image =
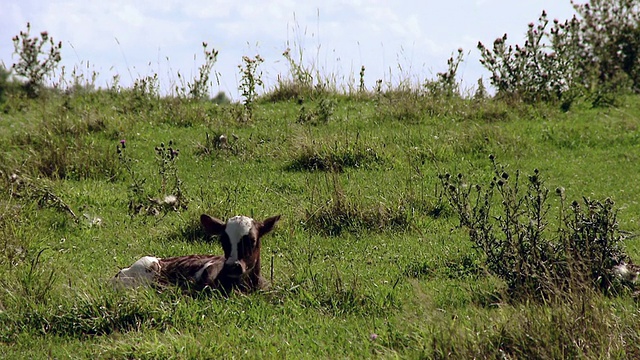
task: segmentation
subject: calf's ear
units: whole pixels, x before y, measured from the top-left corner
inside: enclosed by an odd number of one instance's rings
[[[260,225],[258,231],[259,236],[262,236],[268,233],[273,229],[275,225],[279,220],[281,216],[282,215],[278,215],[276,216],[270,217],[264,220]]]
[[[201,223],[206,232],[213,235],[220,235],[225,231],[226,223],[218,219],[202,213],[201,218]]]

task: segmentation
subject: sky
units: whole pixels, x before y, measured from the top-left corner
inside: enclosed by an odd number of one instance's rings
[[[511,44],[522,44],[528,23],[536,22],[542,11],[546,9],[549,19],[570,19],[575,13],[569,0],[424,0],[398,1],[356,0],[347,1],[333,0],[314,1],[278,0],[104,0],[4,0],[0,10],[0,62],[9,68],[17,59],[11,39],[31,24],[32,36],[46,30],[55,41],[62,41],[62,62],[68,77],[73,70],[87,79],[97,73],[96,86],[105,88],[114,84],[114,76],[119,75],[118,85],[129,86],[137,79],[158,74],[162,94],[171,94],[180,82],[178,73],[186,80],[193,79],[204,60],[203,41],[220,52],[213,70],[219,75],[212,85],[211,96],[222,90],[235,100],[240,97],[238,87],[241,77],[238,67],[242,62],[242,57],[260,55],[264,60],[260,67],[265,90],[275,88],[279,76],[288,77],[289,66],[282,54],[288,47],[296,61],[345,87],[359,83],[360,66],[365,66],[365,85],[371,89],[378,78],[390,84],[408,80],[420,83],[447,69],[447,60],[461,47],[465,56],[458,73],[464,88],[472,88],[480,77],[488,81],[489,74],[479,62],[478,40],[489,46],[506,32]]]

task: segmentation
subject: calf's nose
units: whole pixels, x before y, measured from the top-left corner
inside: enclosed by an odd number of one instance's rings
[[[229,261],[225,263],[225,267],[230,275],[241,275],[242,273],[242,264],[238,261]]]

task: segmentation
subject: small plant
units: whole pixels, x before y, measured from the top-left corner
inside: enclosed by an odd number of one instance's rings
[[[37,97],[42,87],[47,76],[50,76],[52,72],[58,65],[61,60],[60,50],[62,46],[62,42],[55,43],[52,37],[45,31],[41,32],[39,37],[30,37],[31,25],[27,22],[27,30],[21,32],[13,38],[14,52],[19,58],[18,62],[13,64],[12,69],[18,75],[26,78],[27,82],[25,86],[27,93],[30,97]]]
[[[179,154],[179,149],[175,148],[172,140],[170,140],[167,147],[162,143],[155,148],[158,171],[161,178],[161,185],[160,192],[164,197],[155,201],[166,208],[170,208],[174,210],[185,209],[188,202],[184,195],[182,188],[182,181],[178,175],[178,171],[176,162]]]
[[[436,74],[436,81],[427,81],[424,86],[428,94],[438,96],[451,97],[455,95],[459,95],[459,84],[457,79],[456,79],[459,66],[463,60],[463,49],[459,48],[457,51],[457,57],[450,56],[447,62],[448,68],[446,72],[441,72]]]
[[[257,96],[257,92],[256,90],[258,86],[263,86],[262,78],[262,73],[258,71],[258,67],[265,61],[258,54],[253,58],[246,56],[242,57],[244,65],[238,65],[241,73],[241,82],[239,89],[244,99],[243,103],[245,112],[245,119],[249,120],[253,119],[254,109],[254,103]]]
[[[11,79],[11,71],[6,68],[4,64],[0,64],[0,105],[6,102],[8,93],[9,94],[13,92],[11,91],[19,87],[16,82]]]
[[[128,206],[130,215],[135,215],[140,213],[144,210],[148,200],[144,186],[147,180],[135,171],[134,164],[137,161],[128,156],[126,140],[122,139],[119,143],[116,150],[119,158],[120,164],[122,165],[132,181],[128,188],[128,193],[129,201]]]
[[[620,248],[621,237],[618,231],[613,202],[607,200],[603,203],[585,198],[586,212],[575,201],[571,206],[571,216],[565,216],[561,205],[558,235],[555,239],[548,234],[549,192],[542,180],[538,170],[526,177],[524,189],[519,170],[510,175],[505,166],[496,164],[495,158],[491,155],[494,177],[487,187],[468,184],[463,175],[452,176],[447,173],[439,176],[446,197],[459,217],[461,225],[468,229],[470,239],[478,250],[485,256],[485,263],[489,271],[505,281],[510,295],[515,298],[546,299],[553,295],[562,295],[576,290],[593,288],[608,291],[612,284],[612,268],[627,258]],[[563,200],[565,191],[560,188],[556,192]]]
[[[155,147],[156,161],[161,182],[159,192],[161,196],[157,197],[151,196],[145,187],[146,179],[138,174],[134,168],[135,160],[127,156],[126,149],[126,141],[122,139],[117,147],[117,151],[121,163],[124,167],[131,178],[132,182],[129,186],[129,211],[131,215],[143,214],[152,215],[156,215],[170,211],[177,211],[181,209],[186,209],[188,201],[184,195],[182,188],[182,182],[178,175],[176,163],[179,154],[179,150],[173,147],[174,143],[170,140],[168,148],[162,142],[159,147]]]
[[[196,147],[196,153],[205,156],[214,156],[223,153],[229,153],[235,155],[241,154],[245,149],[245,148],[237,135],[231,134],[230,139],[227,135],[220,133],[214,133],[211,135],[207,132],[205,135],[205,140],[204,144],[198,143]]]
[[[359,86],[358,91],[362,93],[366,92],[366,88],[364,79],[365,73],[365,67],[364,64],[361,68],[359,75]]]
[[[328,123],[332,116],[337,105],[336,101],[332,98],[327,96],[325,97],[323,96],[317,105],[310,108],[304,103],[301,104],[297,120],[298,123],[308,123],[316,125],[320,123],[324,124]]]
[[[69,214],[75,221],[78,221],[78,217],[69,205],[60,197],[53,192],[42,180],[36,179],[37,180],[32,179],[27,176],[20,175],[16,172],[8,175],[8,185],[9,195],[13,198],[35,201],[40,208],[51,208],[61,212]]]
[[[56,280],[55,271],[49,264],[43,268],[41,256],[47,248],[42,248],[31,260],[28,272],[21,277],[20,280],[21,289],[25,297],[36,303],[43,303],[47,301],[50,293]]]
[[[313,77],[310,69],[305,67],[302,63],[303,58],[303,54],[301,49],[299,49],[299,58],[297,61],[292,57],[290,48],[287,48],[282,54],[288,62],[290,74],[293,80],[293,85],[299,89],[304,89],[311,90],[313,87]]]
[[[315,92],[323,87],[319,84],[314,87],[313,66],[307,66],[303,65],[303,50],[299,48],[298,51],[299,56],[297,60],[292,56],[291,48],[287,48],[282,54],[289,66],[289,76],[285,77],[278,75],[277,82],[277,87],[266,95],[266,98],[271,101],[283,101],[295,99],[312,98]]]
[[[192,80],[194,81],[188,84],[190,97],[197,100],[208,98],[210,86],[209,82],[213,65],[217,62],[218,51],[214,49],[209,50],[207,42],[203,42],[202,44],[205,57],[205,62],[200,67],[198,77]]]

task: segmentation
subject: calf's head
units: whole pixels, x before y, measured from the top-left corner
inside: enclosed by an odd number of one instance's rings
[[[153,282],[156,278],[160,271],[159,259],[151,256],[145,256],[137,261],[132,265],[119,271],[112,280],[112,283],[126,287],[134,287],[140,285],[145,285]]]
[[[205,230],[210,234],[219,236],[224,253],[225,262],[220,275],[225,277],[233,281],[238,281],[242,278],[248,277],[250,282],[257,281],[260,276],[260,257],[261,237],[270,232],[273,228],[280,218],[280,215],[268,218],[263,221],[258,221],[245,216],[237,216],[230,218],[226,223],[204,214],[201,217],[201,223]]]

